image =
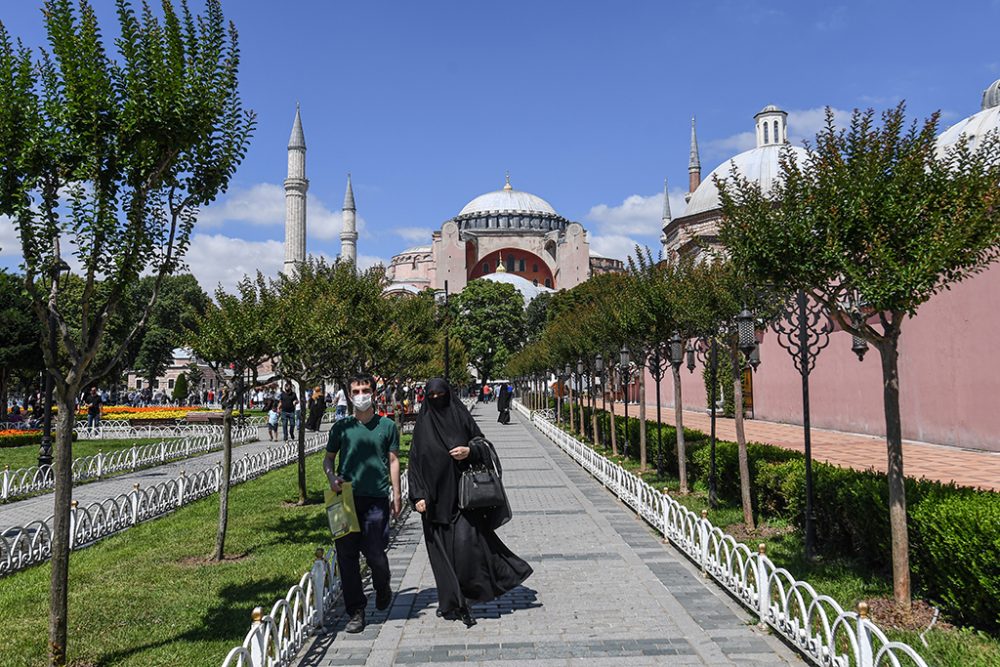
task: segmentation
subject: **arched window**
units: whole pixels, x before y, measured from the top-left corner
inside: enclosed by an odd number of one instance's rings
[[[518,265],[519,265],[519,269],[517,269],[521,272],[525,272],[526,268],[526,260],[522,258],[521,260],[520,258]]]
[[[551,288],[552,287],[551,280],[550,278],[545,278],[545,285],[547,288]]]
[[[781,139],[779,131],[779,126],[778,121],[774,120],[774,133],[775,143],[780,143],[782,139]]]
[[[537,263],[533,263],[533,267],[532,271],[536,274],[539,270],[538,264]]]
[[[513,257],[508,257],[506,261],[506,267],[508,272],[513,272],[515,269],[515,261]]]
[[[489,273],[490,267],[489,261],[484,261],[482,267],[482,273],[485,274]]]
[[[763,125],[764,134],[763,135],[763,143],[766,144],[770,143],[769,138],[769,127],[766,121]]]
[[[538,287],[538,282],[537,277],[535,280],[534,278],[532,282],[535,287]]]

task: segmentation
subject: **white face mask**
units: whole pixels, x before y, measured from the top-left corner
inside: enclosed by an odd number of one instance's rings
[[[372,405],[372,393],[363,393],[352,396],[352,401],[356,410],[364,412],[370,409]]]

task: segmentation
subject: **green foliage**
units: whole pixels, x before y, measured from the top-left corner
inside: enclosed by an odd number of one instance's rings
[[[126,357],[125,362],[141,373],[149,382],[162,375],[173,359],[173,350],[182,345],[185,330],[194,327],[198,316],[204,313],[210,299],[191,273],[172,276],[165,276],[161,282],[159,295],[149,315],[148,322],[140,336],[132,362]],[[147,276],[129,293],[129,300],[134,306],[130,313],[134,319],[142,312],[142,305],[149,301],[155,286],[155,278]]]
[[[171,396],[174,401],[183,401],[187,399],[189,392],[189,388],[187,376],[186,374],[182,372],[177,376]]]
[[[204,377],[204,374],[200,366],[195,362],[193,361],[188,364],[186,373],[189,380],[190,386],[196,391],[200,391]]]
[[[520,350],[524,342],[524,307],[522,295],[512,285],[479,279],[469,282],[463,291],[450,299],[454,312],[452,334],[462,341],[468,353],[470,362],[476,369],[481,379],[494,377],[494,372],[504,368],[512,354]]]

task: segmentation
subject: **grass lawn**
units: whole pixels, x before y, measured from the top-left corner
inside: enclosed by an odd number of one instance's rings
[[[308,456],[307,481],[312,504],[301,507],[291,505],[297,498],[295,465],[288,466],[231,489],[227,553],[228,560],[217,565],[203,561],[213,548],[218,514],[217,495],[186,506],[169,516],[140,525],[71,555],[69,663],[77,667],[219,665],[232,647],[241,643],[250,626],[250,613],[256,605],[269,610],[310,566],[316,546],[329,546],[331,541],[322,502],[324,483],[321,452]],[[0,663],[5,667],[46,665],[47,607],[50,569],[47,563],[0,580],[0,615],[6,619]],[[410,436],[405,435],[400,445],[403,461],[408,451]]]
[[[756,553],[758,543],[767,544],[767,554],[778,566],[787,568],[798,579],[808,581],[819,593],[834,597],[845,609],[853,610],[860,601],[892,597],[891,573],[873,572],[851,559],[826,557],[812,562],[805,560],[802,531],[782,520],[770,521],[762,517],[756,533],[748,536],[742,528],[743,516],[741,507],[723,502],[715,509],[709,508],[707,488],[699,481],[694,482],[692,492],[684,496],[679,496],[679,480],[675,477],[657,474],[654,467],[655,436],[649,443],[649,468],[639,476],[656,489],[669,488],[673,498],[696,513],[708,509],[708,519],[745,543]],[[930,666],[937,667],[994,667],[1000,664],[1000,639],[971,629],[939,629],[935,627],[924,636],[930,647],[924,647],[918,633],[891,629],[886,632],[891,639],[905,642],[916,649]],[[626,460],[621,456],[613,457],[610,448],[597,447],[596,451],[620,464],[632,473],[639,474],[638,453]],[[676,456],[673,438],[663,440],[668,455]],[[703,434],[684,430],[697,438],[704,438]]]

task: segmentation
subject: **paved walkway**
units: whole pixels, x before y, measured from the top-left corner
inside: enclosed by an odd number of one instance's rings
[[[93,502],[99,502],[131,491],[135,482],[144,487],[178,477],[182,469],[189,475],[214,466],[222,460],[222,450],[176,461],[130,473],[122,474],[102,480],[90,482],[74,487],[73,498],[82,508]],[[32,521],[45,519],[53,514],[53,493],[49,493],[0,505],[0,532],[16,526],[23,526]],[[257,453],[271,445],[282,444],[268,441],[266,427],[260,430],[258,437],[264,439],[233,448],[233,460]]]
[[[1000,491],[1000,452],[973,450],[908,440],[904,440],[904,469],[907,477],[924,478],[966,486]],[[872,468],[885,473],[887,466],[885,437],[814,428],[811,432],[813,459],[860,470]],[[802,452],[804,448],[803,431],[801,425],[747,419],[744,423],[747,441],[765,443]],[[705,412],[684,410],[684,427],[710,433],[710,415]],[[736,439],[734,419],[717,417],[717,434],[720,439],[732,441]],[[663,423],[675,424],[673,408],[665,406],[661,408]],[[647,404],[647,419],[655,422],[656,404]],[[636,417],[638,412],[636,404],[629,404],[629,417]],[[614,409],[617,415],[623,414],[623,405],[617,402]]]
[[[494,409],[479,407],[481,428],[496,446],[504,464],[505,481],[515,518],[498,532],[509,547],[533,566],[535,572],[523,585],[498,600],[473,608],[478,624],[472,628],[436,617],[436,589],[423,542],[419,514],[410,513],[389,552],[396,594],[393,605],[386,612],[376,612],[370,602],[366,631],[356,635],[343,634],[343,609],[339,609],[331,624],[305,651],[299,667],[338,665],[424,665],[460,662],[483,665],[547,666],[552,665],[684,665],[805,664],[792,650],[754,625],[752,618],[717,587],[706,580],[684,557],[661,541],[650,529],[575,463],[513,411],[510,426],[496,424]]]

